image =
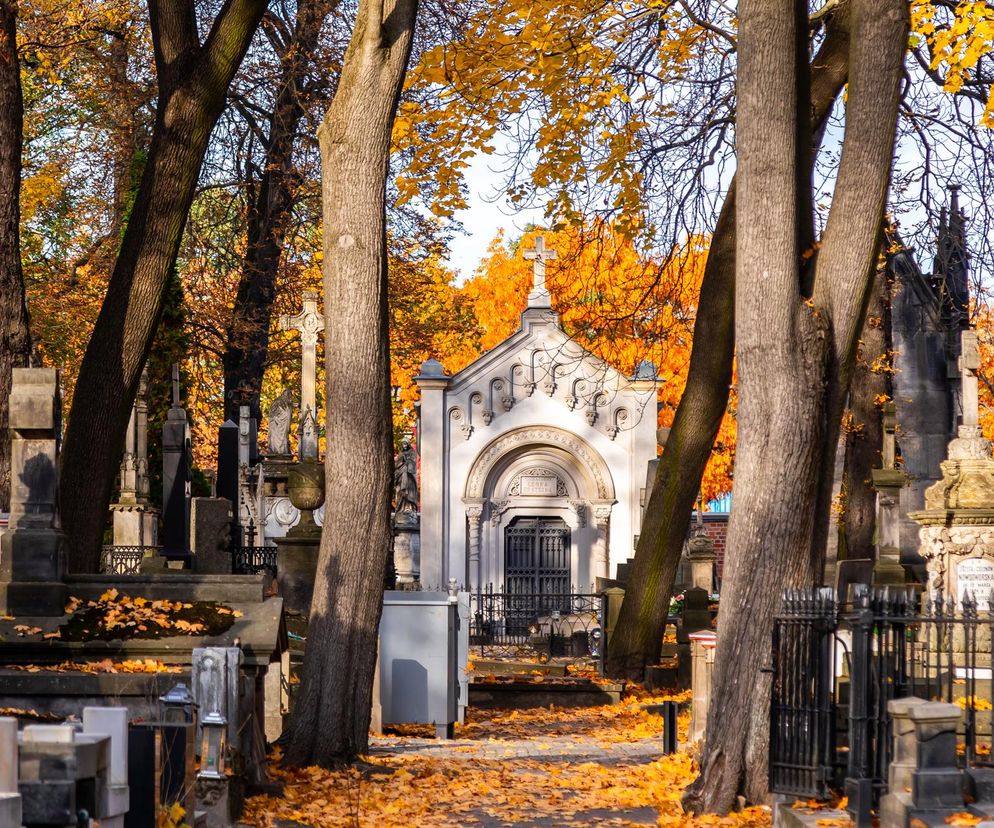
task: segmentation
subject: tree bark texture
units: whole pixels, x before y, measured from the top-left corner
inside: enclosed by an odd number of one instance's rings
[[[880,400],[892,396],[892,376],[889,370],[892,345],[890,338],[890,290],[886,268],[880,265],[876,271],[856,359],[850,391],[845,431],[845,453],[842,482],[842,513],[840,523],[839,558],[875,558],[876,493],[872,485],[872,469],[882,467],[883,424]]]
[[[817,521],[821,482],[834,461],[841,399],[847,391],[876,261],[894,145],[900,80],[908,29],[908,7],[902,0],[853,0],[849,57],[849,90],[843,148],[832,206],[815,267],[812,296],[802,290],[800,228],[809,221],[798,186],[799,152],[797,121],[808,109],[797,77],[804,56],[798,32],[807,4],[784,8],[758,0],[743,0],[739,7],[740,21],[737,109],[736,336],[739,376],[738,438],[732,514],[729,527],[712,694],[700,775],[688,791],[684,803],[690,810],[728,812],[740,794],[754,802],[766,800],[770,680],[761,670],[767,660],[772,623],[784,587],[814,584],[820,572]]]
[[[618,621],[608,648],[607,674],[641,680],[646,667],[658,661],[669,604],[697,492],[727,404],[734,349],[735,224],[735,183],[734,178],[712,236],[699,299],[687,384],[656,473]],[[811,64],[812,132],[819,134],[848,75],[848,1],[828,20],[826,38]]]
[[[131,406],[161,316],[168,279],[173,268],[210,134],[224,107],[226,92],[265,9],[265,0],[226,0],[204,42],[199,42],[194,0],[150,0],[149,11],[158,78],[159,94],[150,150],[101,310],[81,365],[62,455],[61,512],[69,544],[69,566],[74,572],[93,572],[97,570],[103,527]]]
[[[307,658],[291,718],[287,759],[292,764],[333,766],[367,751],[378,628],[382,604],[383,577],[391,544],[392,428],[390,403],[385,199],[392,127],[410,53],[418,0],[362,1],[338,88],[320,131],[324,233],[325,342],[328,448],[325,461],[327,480],[324,524],[308,630]]]
[[[17,0],[0,0],[0,512],[9,510],[11,462],[8,428],[9,400],[13,368],[28,366],[31,350],[31,342],[20,254],[19,228],[20,216],[19,203],[22,163],[23,105],[16,40]]]
[[[282,249],[298,183],[293,161],[298,129],[305,110],[302,86],[312,65],[314,53],[325,19],[338,4],[338,0],[299,0],[293,34],[281,57],[281,71],[277,95],[270,121],[264,167],[249,209],[246,247],[232,315],[227,332],[227,346],[223,357],[225,417],[237,422],[240,405],[251,405],[253,417],[260,418],[259,397],[267,358],[273,304]]]

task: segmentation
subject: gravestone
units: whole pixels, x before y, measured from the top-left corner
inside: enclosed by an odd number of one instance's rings
[[[158,545],[158,521],[156,511],[152,508],[149,498],[148,454],[147,369],[143,371],[125,438],[125,449],[122,459],[120,473],[120,493],[117,502],[111,505],[113,516],[113,542],[115,546],[129,546],[154,547]]]
[[[904,570],[901,564],[900,543],[901,516],[900,511],[900,492],[908,482],[908,475],[896,466],[896,405],[890,401],[883,405],[883,435],[882,468],[871,470],[873,487],[876,491],[876,557],[873,569],[873,581],[874,585],[903,584],[906,579]]]
[[[239,495],[239,472],[240,468],[239,455],[239,425],[231,420],[227,420],[218,430],[217,482],[216,491],[218,497],[225,498],[231,503],[237,503]]]
[[[201,497],[192,499],[191,508],[193,565],[196,572],[204,574],[230,574],[232,570],[232,561],[230,548],[232,520],[232,503],[224,497],[212,498]]]
[[[163,473],[163,543],[165,555],[172,557],[186,557],[190,547],[191,452],[191,434],[186,412],[180,402],[179,365],[173,364],[172,404],[162,429]]]
[[[9,403],[9,423],[11,442],[11,486],[9,527],[0,540],[0,610],[3,614],[31,616],[54,616],[62,614],[68,595],[63,579],[66,571],[65,539],[60,527],[57,509],[60,422],[61,416],[57,370],[48,368],[14,368]]]

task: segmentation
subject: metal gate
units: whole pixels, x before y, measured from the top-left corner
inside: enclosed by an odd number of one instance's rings
[[[556,519],[518,518],[505,531],[505,589],[509,602],[506,621],[509,634],[523,635],[536,614],[543,615],[556,611],[569,612],[568,600],[563,598],[570,593],[570,532],[564,521]],[[520,606],[514,600],[514,596],[521,596]]]

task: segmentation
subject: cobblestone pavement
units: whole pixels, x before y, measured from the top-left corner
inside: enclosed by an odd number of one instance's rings
[[[411,758],[503,760],[512,759],[537,759],[548,761],[652,761],[664,753],[664,742],[662,738],[628,742],[606,743],[582,736],[528,738],[526,739],[462,739],[442,740],[419,738],[371,737],[370,755],[375,757],[402,756]]]

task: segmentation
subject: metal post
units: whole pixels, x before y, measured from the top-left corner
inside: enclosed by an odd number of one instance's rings
[[[869,713],[871,686],[870,666],[873,614],[870,605],[869,587],[864,584],[853,585],[853,610],[849,617],[852,639],[852,658],[850,682],[849,717],[849,751],[845,792],[848,798],[847,808],[856,828],[868,828],[871,824],[871,813],[873,794],[872,780],[869,775],[871,744]]]

